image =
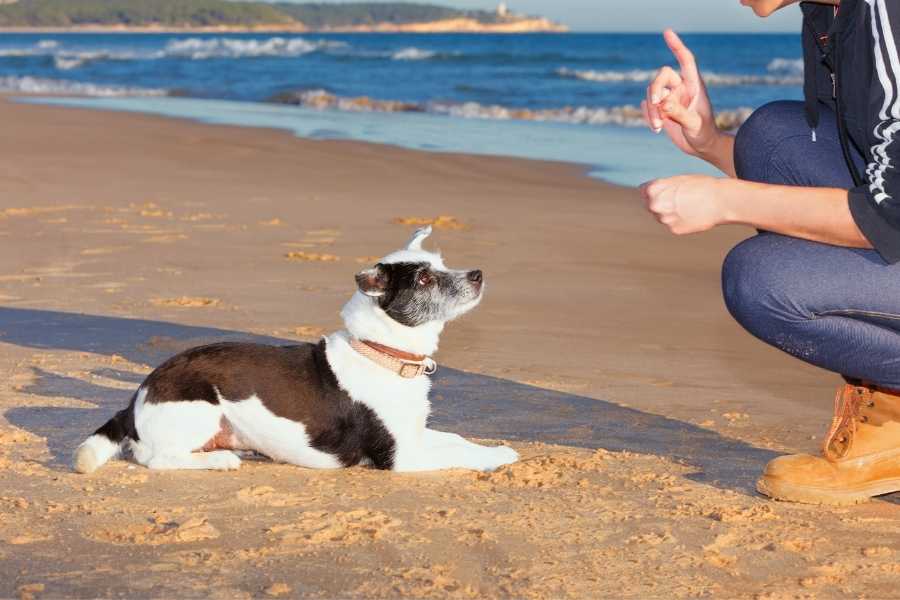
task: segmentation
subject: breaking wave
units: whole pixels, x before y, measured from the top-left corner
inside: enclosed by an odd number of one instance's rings
[[[649,83],[657,74],[657,70],[600,71],[592,70],[575,70],[563,67],[556,70],[558,77],[604,83]],[[733,86],[764,85],[777,86],[800,85],[804,82],[802,76],[792,74],[774,75],[757,75],[723,74],[712,72],[707,72],[702,75],[707,85],[716,86]],[[770,68],[770,72],[774,71]]]
[[[99,51],[95,52],[84,51],[86,52],[65,51],[52,54],[54,66],[57,70],[70,70],[78,68],[88,63],[103,60],[117,60],[124,61],[137,59],[138,55],[131,53],[116,53]]]
[[[223,37],[211,38],[192,38],[170,40],[161,50],[143,51],[79,50],[66,48],[54,40],[41,40],[33,46],[24,48],[0,48],[0,58],[37,57],[47,57],[53,60],[54,67],[58,70],[72,70],[91,62],[104,61],[157,60],[168,58],[177,58],[191,60],[204,60],[217,58],[296,57],[319,51],[345,51],[349,46],[345,42],[330,40],[308,40],[304,38],[290,38],[276,37],[260,40]],[[412,48],[407,48],[394,53],[399,60],[412,60],[431,57],[424,55],[428,52]]]
[[[433,51],[425,50],[413,47],[409,47],[396,51],[391,54],[391,58],[394,60],[426,60],[437,56],[437,53]]]
[[[0,91],[17,93],[38,94],[87,96],[96,97],[155,97],[169,95],[166,90],[86,83],[71,81],[40,78],[25,76],[6,76],[0,78]]]
[[[781,73],[799,76],[802,76],[804,72],[804,64],[803,59],[794,59],[780,58],[780,57],[772,60],[767,66],[767,71],[774,73]]]
[[[471,119],[539,121],[594,125],[644,126],[643,116],[640,108],[633,105],[609,107],[569,107],[542,109],[532,109],[483,104],[474,102],[455,103],[438,101],[423,103],[375,99],[363,96],[355,97],[337,96],[325,90],[317,89],[283,93],[269,101],[323,110],[336,110],[350,112],[417,113],[438,114]],[[726,130],[736,129],[753,113],[749,107],[717,113],[717,125]]]
[[[335,49],[348,47],[345,42],[326,40],[311,41],[304,38],[289,38],[275,37],[264,40],[225,38],[190,38],[170,41],[160,55],[164,57],[179,57],[200,60],[215,58],[290,57],[300,56],[325,49]]]

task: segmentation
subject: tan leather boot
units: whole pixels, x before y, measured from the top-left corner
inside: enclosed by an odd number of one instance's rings
[[[775,499],[814,504],[847,505],[863,502],[874,496],[900,491],[900,392],[859,385],[846,385],[839,389],[835,401],[835,415],[823,444],[823,458],[803,454],[778,457],[769,463],[757,485],[758,491]]]

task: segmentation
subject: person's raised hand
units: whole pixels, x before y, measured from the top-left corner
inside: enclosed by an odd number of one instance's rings
[[[703,81],[692,53],[673,30],[667,29],[664,33],[665,40],[680,66],[679,73],[667,66],[662,67],[647,88],[646,96],[641,105],[646,124],[655,132],[664,131],[677,147],[689,155],[701,157],[713,148],[718,138],[722,134],[716,125],[712,107]]]

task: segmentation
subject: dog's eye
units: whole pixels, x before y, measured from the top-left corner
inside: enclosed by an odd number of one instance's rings
[[[431,284],[433,280],[432,276],[429,273],[425,272],[418,275],[418,284],[421,286],[427,286]]]

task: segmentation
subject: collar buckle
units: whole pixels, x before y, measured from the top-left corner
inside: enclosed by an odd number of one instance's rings
[[[409,379],[415,378],[424,373],[426,368],[424,364],[418,364],[405,362],[399,367],[398,373],[401,377]]]

